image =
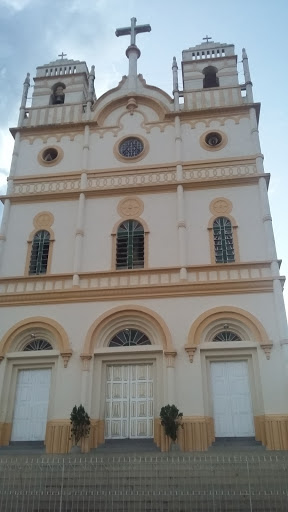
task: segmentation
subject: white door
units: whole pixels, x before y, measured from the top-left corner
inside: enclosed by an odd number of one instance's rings
[[[141,438],[149,438],[153,437],[153,386],[152,365],[147,364],[139,365],[123,365],[107,366],[106,385],[105,422],[105,437],[108,439]]]
[[[248,363],[244,361],[235,361],[231,362],[211,362],[211,376],[214,417],[215,437],[249,437],[255,435],[253,416],[248,370]]]
[[[16,395],[14,407],[14,411],[11,441],[41,441],[45,439],[45,435],[47,418],[51,372],[50,368],[41,370],[22,370],[18,372]]]

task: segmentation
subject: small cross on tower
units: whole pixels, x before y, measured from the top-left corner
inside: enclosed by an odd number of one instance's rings
[[[202,39],[207,41],[205,42],[208,43],[210,39],[211,41],[212,39],[212,37],[208,37],[207,35]]]
[[[64,54],[62,50],[62,53],[57,56],[61,57],[62,61],[64,57],[68,55],[66,54]]]
[[[131,35],[130,42],[130,46],[135,46],[136,44],[136,36],[138,33],[149,32],[151,31],[151,27],[149,24],[141,25],[136,25],[137,20],[135,17],[131,18],[131,27],[128,27],[116,29],[115,34],[117,37],[125,35]]]

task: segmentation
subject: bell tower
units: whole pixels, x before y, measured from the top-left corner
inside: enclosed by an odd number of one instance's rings
[[[237,67],[237,57],[234,52],[234,45],[230,44],[226,44],[210,41],[208,41],[190,48],[182,52],[182,66],[183,86],[184,100],[185,108],[201,109],[205,108],[236,105],[243,104],[243,100],[239,86]]]

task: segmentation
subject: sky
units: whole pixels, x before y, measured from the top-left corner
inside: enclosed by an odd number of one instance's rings
[[[212,0],[200,1],[184,0],[178,3],[170,0],[86,0],[0,0],[0,193],[5,193],[13,146],[13,139],[9,132],[9,127],[16,126],[24,79],[28,71],[35,77],[36,67],[56,59],[62,51],[73,59],[85,60],[90,68],[94,63],[96,73],[95,88],[98,97],[108,89],[115,87],[128,70],[128,61],[125,55],[129,37],[115,37],[115,28],[130,25],[130,17],[136,17],[139,24],[151,23],[152,32],[138,35],[137,43],[141,51],[141,56],[138,62],[138,72],[142,73],[147,83],[161,88],[172,94],[172,76],[171,69],[172,59],[175,54],[180,68],[182,50],[199,44],[207,33],[216,42],[235,44],[235,50],[239,57],[239,81],[244,82],[241,60],[241,51],[244,46],[248,54],[255,101],[261,102],[260,129],[261,146],[265,157],[265,171],[271,173],[269,193],[278,257],[283,260],[281,274],[288,274],[287,198],[288,184],[288,173],[286,152],[288,128],[288,87],[288,67],[286,63],[288,4],[287,0],[240,0]],[[288,282],[285,289],[286,304],[288,305]],[[0,204],[0,217],[3,208]],[[29,96],[33,90],[31,86]]]

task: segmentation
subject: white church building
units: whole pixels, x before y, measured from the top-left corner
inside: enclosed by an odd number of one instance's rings
[[[130,73],[98,99],[94,89],[94,65],[89,73],[86,63],[64,58],[37,67],[31,108],[25,105],[31,79],[25,79],[18,126],[11,129],[15,143],[3,214],[0,241],[0,446],[19,441],[44,441],[47,453],[67,453],[71,446],[69,416],[74,405],[84,404],[93,424],[85,450],[95,448],[107,439],[152,438],[164,452],[169,447],[158,418],[162,406],[174,403],[184,415],[179,441],[183,451],[207,450],[216,437],[254,437],[269,449],[288,450],[288,333],[282,291],[284,278],[280,276],[268,199],[269,175],[264,170],[258,131],[260,104],[254,102],[246,50],[242,53],[245,83],[239,83],[234,45],[207,40],[182,52],[181,84],[175,57],[172,65],[173,97],[154,85],[148,85],[136,68],[141,52],[135,43],[150,31],[150,25],[137,25],[134,17],[130,27],[116,30],[116,35],[131,37],[127,52]]]

